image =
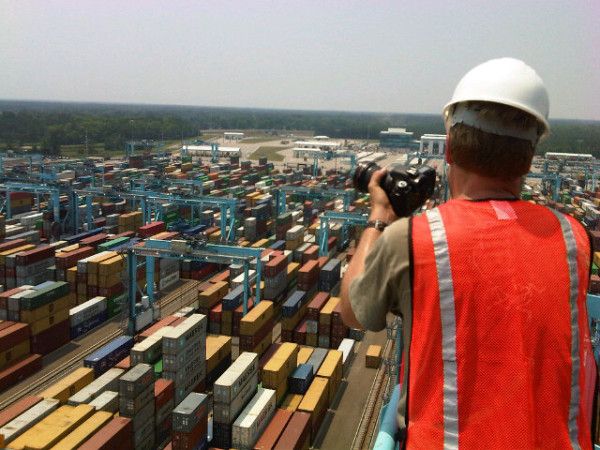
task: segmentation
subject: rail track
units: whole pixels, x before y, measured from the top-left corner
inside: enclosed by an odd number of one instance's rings
[[[11,395],[0,403],[0,410],[5,408],[14,402],[25,396],[39,393],[52,384],[58,379],[69,373],[77,367],[85,357],[95,351],[109,342],[113,339],[123,334],[123,330],[118,329],[100,338],[97,342],[79,351],[62,364],[58,368],[53,370],[34,379],[27,379],[26,386]]]
[[[368,395],[364,411],[361,417],[351,448],[354,450],[362,450],[372,448],[376,437],[377,426],[379,419],[379,415],[383,402],[383,395],[388,384],[388,379],[385,364],[382,364],[377,371],[374,381]],[[385,359],[389,358],[394,346],[393,340],[387,339],[382,355]]]

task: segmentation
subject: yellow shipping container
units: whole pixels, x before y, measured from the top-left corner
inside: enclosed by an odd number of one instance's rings
[[[8,256],[17,253],[30,250],[35,248],[36,246],[32,244],[27,244],[22,246],[11,249],[0,253],[0,265],[5,265],[6,260],[6,256]]]
[[[111,257],[100,262],[99,266],[98,275],[101,276],[106,276],[116,272],[123,272],[125,269],[125,259],[121,256],[118,255]]]
[[[69,319],[69,306],[67,308],[60,310],[54,312],[54,313],[34,322],[30,323],[31,334],[36,335],[44,331],[52,326],[62,322]]]
[[[122,272],[116,272],[106,276],[98,276],[97,285],[100,287],[110,287],[115,285],[122,281]]]
[[[340,301],[340,297],[331,297],[323,307],[319,314],[319,324],[327,325],[331,324],[331,317],[334,310]]]
[[[78,448],[96,432],[113,418],[113,414],[108,412],[101,411],[94,414],[59,442],[51,449],[56,450],[73,450]]]
[[[598,267],[600,267],[600,252],[594,252],[593,257],[593,263]]]
[[[227,357],[227,355],[231,355],[231,350],[232,338],[228,336],[218,335],[206,335],[206,372],[208,373],[216,367],[218,363]]]
[[[296,278],[300,267],[300,264],[296,262],[293,262],[288,264],[287,271],[288,275],[287,280],[288,278],[288,282]]]
[[[329,350],[319,369],[316,374],[316,376],[327,378],[339,376],[341,377],[343,356],[341,351],[337,350]]]
[[[75,266],[68,269],[67,268],[66,275],[66,281],[70,283],[75,284],[77,283],[77,267]]]
[[[282,409],[285,409],[291,411],[296,411],[298,407],[302,401],[303,397],[301,394],[288,394],[284,400],[281,406]]]
[[[269,241],[267,240],[269,239],[262,239],[258,241],[251,245],[251,248],[259,248],[268,246]]]
[[[310,347],[303,347],[299,349],[299,350],[297,358],[297,365],[303,364],[306,363],[312,354],[314,349]]]
[[[78,244],[74,244],[67,246],[63,247],[56,251],[56,254],[58,254],[62,252],[67,253],[74,251],[79,249],[80,245]]]
[[[100,264],[105,261],[112,259],[118,256],[116,252],[109,252],[105,253],[103,252],[88,258],[87,263],[86,273],[88,274],[88,278],[91,275],[99,275],[99,270]]]
[[[27,323],[32,323],[54,314],[58,311],[60,311],[70,307],[70,303],[71,297],[68,295],[66,296],[54,301],[35,309],[31,310],[20,310],[20,321]]]
[[[264,388],[265,387],[273,389],[277,389],[283,382],[287,381],[288,376],[291,374],[296,367],[297,359],[299,348],[298,344],[288,342],[284,342],[271,357],[264,366],[261,372],[261,380]]]
[[[94,380],[94,370],[90,368],[79,368],[74,371],[38,395],[44,398],[53,398],[57,399],[62,403],[66,403],[67,399]]]
[[[15,360],[30,353],[30,343],[29,339],[27,339],[5,351],[0,353],[0,370],[11,364]]]
[[[203,308],[211,308],[223,298],[227,294],[228,290],[229,282],[218,282],[213,284],[207,289],[199,293],[199,306]]]
[[[240,334],[247,335],[253,335],[269,320],[273,317],[273,302],[265,300],[263,300],[251,309],[240,321]]]
[[[95,410],[93,406],[82,404],[75,407],[66,405],[62,406],[10,443],[10,448],[16,450],[44,450],[49,449],[60,441],[64,437],[91,416]]]
[[[328,379],[320,377],[315,377],[312,382],[302,400],[298,406],[297,410],[306,412],[311,414],[311,425],[313,430],[315,430],[318,420],[322,417],[322,412],[327,409],[329,398],[329,383]]]

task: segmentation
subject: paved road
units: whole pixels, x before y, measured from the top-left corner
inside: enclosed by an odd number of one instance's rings
[[[342,385],[341,400],[339,393],[337,399],[339,403],[332,406],[326,419],[331,421],[322,442],[316,442],[314,448],[326,450],[345,450],[350,449],[362,415],[365,409],[367,398],[375,377],[377,370],[365,367],[365,354],[369,345],[379,345],[383,347],[387,338],[386,330],[377,333],[367,332],[362,342],[358,343],[355,349],[355,358],[346,379]]]

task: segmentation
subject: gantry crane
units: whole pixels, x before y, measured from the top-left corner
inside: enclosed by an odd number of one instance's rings
[[[328,256],[329,221],[342,222],[342,247],[345,247],[348,243],[349,239],[348,234],[348,227],[353,225],[356,226],[365,226],[368,220],[368,216],[360,213],[326,211],[318,218],[320,219],[319,238],[319,252],[320,256]]]
[[[250,264],[256,262],[256,286],[255,305],[261,301],[261,288],[262,264],[260,259],[264,249],[213,244],[208,243],[202,239],[174,240],[170,241],[147,239],[142,246],[132,245],[127,250],[128,287],[130,330],[135,330],[136,317],[137,273],[137,257],[145,257],[146,281],[146,290],[151,308],[155,299],[154,282],[155,258],[170,258],[224,264],[241,263],[244,268],[244,274],[243,315],[247,313],[251,287],[249,275]]]

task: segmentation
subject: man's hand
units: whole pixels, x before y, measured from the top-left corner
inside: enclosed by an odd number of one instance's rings
[[[385,167],[374,172],[370,180],[368,187],[370,196],[371,210],[369,220],[380,220],[389,224],[398,219],[392,208],[387,195],[380,185],[381,180],[387,175],[387,170]]]

